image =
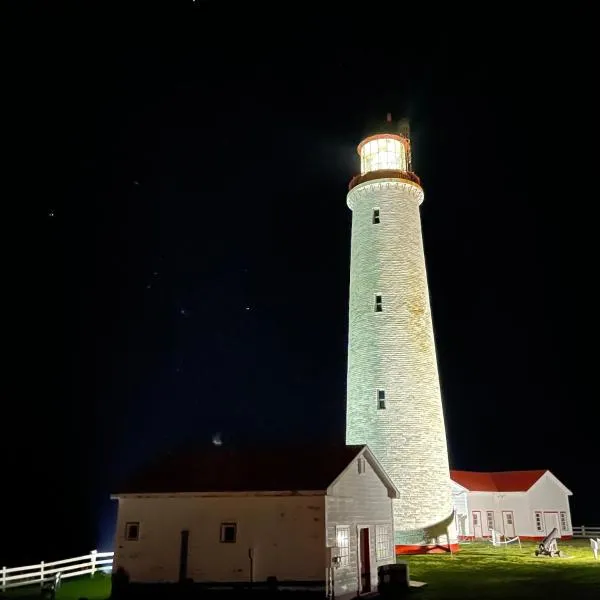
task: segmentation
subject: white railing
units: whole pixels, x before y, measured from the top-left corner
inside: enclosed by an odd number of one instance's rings
[[[573,526],[573,537],[578,538],[584,538],[588,537],[595,538],[600,538],[600,526],[581,526],[577,527]]]
[[[1,568],[0,589],[3,591],[10,588],[36,584],[42,587],[45,582],[53,581],[59,572],[61,579],[89,574],[93,575],[96,571],[108,571],[112,569],[113,558],[114,552],[100,552],[93,550],[87,555],[51,562],[42,562],[38,564],[21,567]]]

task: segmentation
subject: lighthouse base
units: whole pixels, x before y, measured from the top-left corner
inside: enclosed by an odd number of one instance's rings
[[[395,556],[422,554],[432,554],[455,553],[460,550],[460,545],[457,543],[453,543],[449,544],[407,545],[395,545]]]
[[[395,530],[394,535],[395,555],[414,554],[420,554],[458,552],[460,548],[454,520],[454,511],[448,517],[438,523],[420,528],[411,530]]]

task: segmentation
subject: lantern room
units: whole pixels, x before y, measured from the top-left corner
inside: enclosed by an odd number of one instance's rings
[[[361,175],[374,171],[381,170],[391,170],[410,171],[410,155],[409,140],[403,136],[389,133],[369,136],[360,143],[357,150],[361,160]]]

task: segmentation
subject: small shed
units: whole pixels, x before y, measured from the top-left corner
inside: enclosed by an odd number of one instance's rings
[[[118,501],[116,544],[113,572],[122,569],[128,574],[130,584],[163,584],[186,581],[210,587],[234,586],[255,587],[276,581],[279,588],[308,589],[343,596],[377,590],[377,567],[394,562],[392,500],[399,492],[367,446],[326,445],[320,446],[227,449],[214,446],[207,450],[171,456],[139,473],[111,496]]]
[[[518,536],[523,540],[542,540],[555,526],[563,538],[571,538],[573,534],[569,501],[572,492],[548,470],[535,470],[496,472],[479,472],[452,470],[451,474],[456,523],[459,539],[467,540],[491,537],[491,528],[510,538]]]

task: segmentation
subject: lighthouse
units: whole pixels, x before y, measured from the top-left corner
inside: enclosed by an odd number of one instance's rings
[[[395,552],[425,552],[435,547],[452,549],[456,542],[446,436],[430,304],[419,208],[425,197],[418,176],[412,171],[411,148],[408,121],[393,124],[389,114],[387,122],[358,145],[361,172],[350,181],[347,203],[352,212],[346,428],[346,444],[368,444],[400,491],[399,499],[393,500]]]

